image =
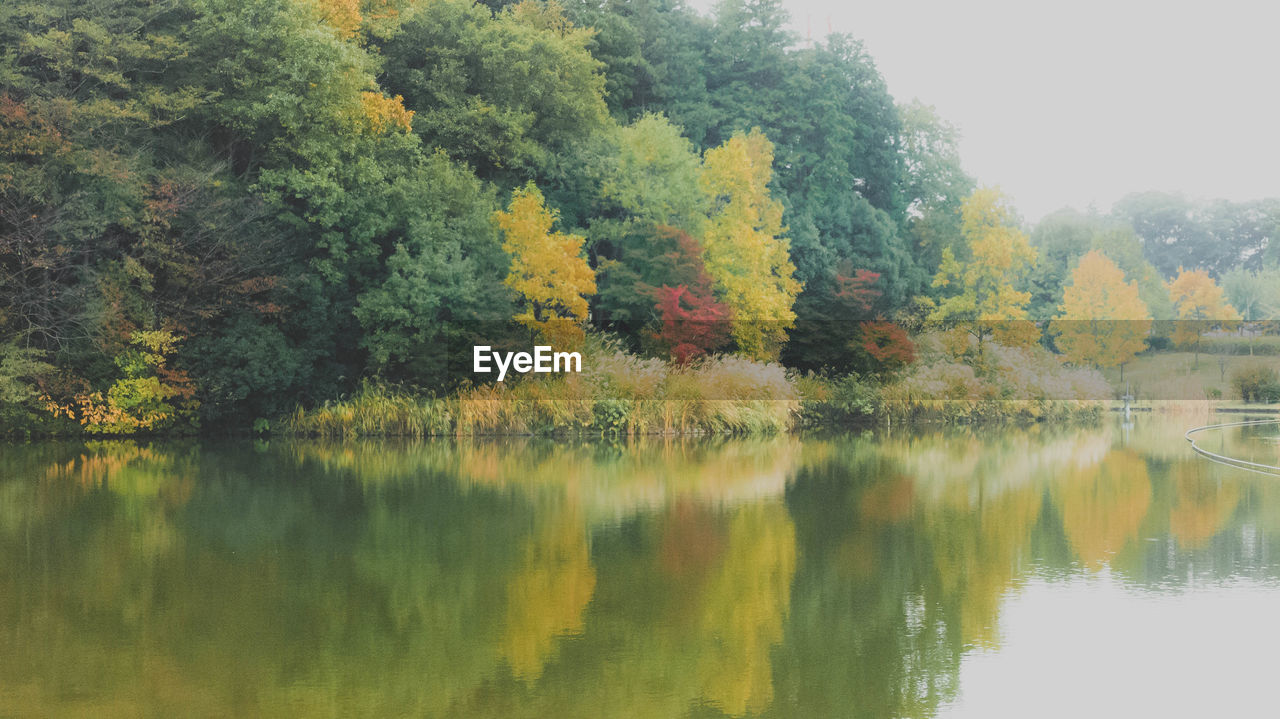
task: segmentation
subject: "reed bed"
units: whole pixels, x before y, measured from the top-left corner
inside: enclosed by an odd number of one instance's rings
[[[558,434],[776,434],[794,426],[800,407],[798,391],[781,366],[728,356],[712,356],[681,366],[611,350],[586,360],[583,374],[522,379],[499,384],[465,388],[447,397],[430,396],[413,390],[370,382],[348,397],[308,409],[298,408],[281,423],[286,434],[327,437]]]

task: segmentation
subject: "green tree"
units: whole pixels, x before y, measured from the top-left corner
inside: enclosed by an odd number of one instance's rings
[[[906,206],[904,230],[922,272],[929,276],[936,272],[941,263],[943,249],[948,247],[963,257],[964,247],[961,232],[961,209],[963,202],[976,188],[975,180],[963,170],[959,155],[959,134],[956,128],[938,116],[935,109],[916,101],[897,107],[901,125],[899,144],[903,169],[898,192]]]
[[[369,284],[357,298],[354,313],[364,330],[363,344],[369,351],[370,368],[384,376],[425,386],[441,382],[448,360],[463,361],[464,350],[486,337],[491,341],[498,325],[512,314],[513,307],[503,283],[510,259],[504,254],[492,219],[497,203],[491,188],[484,187],[469,171],[452,163],[442,152],[435,153],[395,188],[403,207],[403,227],[385,259],[385,276]],[[449,356],[449,348],[461,348]]]
[[[593,33],[566,20],[558,3],[521,2],[494,14],[486,7],[464,0],[435,0],[421,4],[380,49],[384,60],[382,82],[387,92],[404,96],[406,107],[414,111],[413,128],[428,147],[441,147],[453,158],[473,166],[482,178],[498,180],[508,186],[548,174],[555,159],[604,125],[608,115],[603,98],[605,82],[600,63],[587,50]]]

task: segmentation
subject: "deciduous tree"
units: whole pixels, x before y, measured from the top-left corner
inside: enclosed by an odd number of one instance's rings
[[[555,211],[547,208],[542,193],[532,183],[514,192],[508,210],[495,212],[494,219],[504,235],[503,249],[511,256],[511,266],[505,282],[523,301],[523,310],[513,318],[557,347],[573,347],[581,342],[588,313],[587,297],[596,291],[595,274],[582,256],[584,237],[551,230],[556,218]]]
[[[1107,257],[1097,249],[1083,255],[1072,274],[1072,282],[1065,290],[1059,314],[1050,327],[1058,346],[1071,361],[1081,365],[1089,364],[1107,367],[1123,365],[1146,347],[1146,339],[1150,331],[1150,314],[1140,298],[1137,283],[1125,281],[1124,273]]]
[[[782,204],[770,196],[768,185],[772,176],[773,146],[760,131],[754,130],[748,134],[737,134],[719,147],[706,152],[700,184],[714,205],[703,241],[706,269],[715,281],[718,296],[733,312],[732,333],[740,351],[757,359],[776,359],[796,316],[792,307],[802,285],[793,277],[795,268],[789,257],[789,242],[783,235]]]
[[[1014,289],[1019,281],[1035,264],[1036,252],[1029,244],[1027,236],[1017,228],[1011,210],[998,190],[984,187],[966,199],[962,209],[962,229],[969,255],[968,262],[960,262],[950,248],[944,249],[942,264],[933,282],[934,287],[947,288],[953,293],[940,300],[932,315],[932,320],[968,333],[978,340],[980,352],[984,341],[990,337],[1003,344],[1024,345],[1034,343],[1039,337],[1039,330],[1029,321],[1026,309],[1031,294]]]
[[[1205,270],[1187,270],[1180,268],[1178,274],[1168,285],[1171,299],[1174,305],[1177,323],[1173,341],[1182,346],[1193,347],[1195,352],[1195,366],[1198,366],[1198,355],[1201,337],[1209,330],[1229,325],[1241,319],[1240,315],[1228,301],[1222,289]]]

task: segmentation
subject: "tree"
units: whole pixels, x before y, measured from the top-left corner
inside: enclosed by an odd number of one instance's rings
[[[1250,344],[1250,354],[1253,354],[1253,340],[1263,326],[1270,324],[1280,315],[1280,270],[1273,269],[1252,271],[1241,268],[1237,268],[1222,276],[1222,287],[1232,306],[1238,309],[1245,324]]]
[[[1174,305],[1177,320],[1174,341],[1177,345],[1194,347],[1195,355],[1194,366],[1198,368],[1198,357],[1201,338],[1205,332],[1240,320],[1240,315],[1228,302],[1222,289],[1204,270],[1186,270],[1179,268],[1178,276],[1168,284],[1171,299]]]
[[[933,107],[924,105],[917,100],[897,108],[902,126],[898,143],[903,169],[898,192],[906,206],[905,233],[921,271],[929,278],[940,267],[942,250],[948,246],[955,252],[963,252],[961,229],[961,209],[963,202],[976,188],[975,180],[964,171],[959,158],[959,132],[955,127],[939,117]]]
[[[388,188],[396,197],[402,224],[384,262],[384,275],[369,282],[357,298],[354,313],[364,331],[362,345],[369,350],[369,369],[386,378],[422,386],[439,385],[446,376],[445,362],[470,362],[470,345],[492,342],[497,325],[505,322],[513,310],[504,280],[509,264],[491,217],[498,204],[491,187],[486,187],[468,169],[458,166],[440,151],[416,165],[405,180]]]
[[[1063,209],[1048,215],[1037,224],[1030,234],[1030,242],[1037,252],[1037,264],[1028,277],[1027,288],[1032,294],[1028,310],[1031,317],[1038,320],[1046,320],[1053,317],[1062,301],[1064,288],[1074,267],[1091,248],[1095,237],[1104,229],[1106,221],[1097,215],[1080,213],[1071,209]]]
[[[789,257],[789,242],[782,234],[782,204],[770,197],[768,185],[772,175],[773,144],[757,129],[748,134],[736,134],[722,146],[706,151],[700,185],[715,205],[703,241],[706,270],[715,281],[717,295],[733,312],[732,333],[740,351],[757,359],[776,359],[796,316],[792,307],[802,285],[793,277],[795,268]]]
[[[962,210],[962,231],[969,254],[968,262],[961,263],[950,248],[944,249],[942,264],[933,282],[934,287],[946,288],[954,294],[941,299],[931,316],[931,320],[967,332],[977,339],[980,353],[986,339],[991,338],[1003,344],[1030,345],[1039,339],[1039,330],[1028,319],[1026,308],[1031,294],[1014,289],[1026,272],[1034,267],[1037,255],[1026,237],[1015,225],[1012,212],[997,189],[985,188],[976,191],[965,201]]]
[[[614,152],[599,179],[601,197],[609,216],[673,227],[690,233],[698,234],[707,214],[707,199],[698,191],[699,159],[693,145],[662,115],[646,113],[630,125],[617,129]]]
[[[915,345],[902,327],[890,322],[877,321],[859,323],[862,337],[861,348],[873,359],[887,369],[892,370],[897,369],[913,362],[916,356]]]
[[[671,278],[676,286],[651,287],[641,282],[636,283],[637,290],[653,297],[661,326],[656,338],[676,361],[683,364],[693,358],[715,350],[726,344],[729,338],[731,315],[729,308],[715,299],[712,280],[704,268],[700,244],[688,234],[664,228],[663,232],[672,236],[676,244],[676,249],[665,257],[670,260]]]
[[[654,307],[653,290],[661,286],[693,285],[697,272],[701,272],[701,246],[694,240],[698,257],[685,254],[679,241],[681,235],[701,236],[710,205],[699,185],[701,162],[691,143],[660,115],[646,114],[612,135],[612,151],[596,163],[594,180],[598,194],[587,231],[590,253],[599,274],[600,295],[593,318],[596,325],[619,331],[635,340],[642,337]],[[688,264],[696,260],[697,270]]]
[[[558,156],[603,126],[608,116],[603,97],[605,82],[599,63],[586,49],[593,32],[567,22],[558,3],[519,2],[493,15],[487,7],[464,0],[436,0],[421,4],[381,49],[385,60],[382,83],[389,94],[403,95],[407,109],[414,110],[413,127],[428,147],[441,147],[453,158],[474,166],[481,178],[501,181],[508,186],[543,175]]]
[[[1193,202],[1179,195],[1156,192],[1129,195],[1116,203],[1112,213],[1129,222],[1141,240],[1146,256],[1167,277],[1172,277],[1183,267],[1199,267],[1218,278],[1237,266],[1259,270],[1266,258],[1270,241],[1280,230],[1280,203],[1273,199],[1236,203],[1220,200],[1207,203]]]
[[[1060,310],[1050,329],[1058,346],[1070,360],[1080,365],[1089,364],[1105,367],[1122,366],[1146,347],[1146,338],[1150,330],[1150,314],[1140,298],[1137,283],[1125,280],[1124,273],[1105,255],[1097,250],[1092,250],[1081,258],[1072,274],[1072,283],[1066,288]]]
[[[584,237],[551,231],[557,214],[546,207],[542,193],[531,183],[513,192],[509,210],[494,212],[494,220],[504,235],[503,249],[511,256],[511,267],[504,283],[517,293],[524,303],[523,310],[513,319],[536,332],[555,347],[573,347],[583,340],[583,326],[588,314],[587,297],[596,291],[594,273],[581,255]]]
[[[730,314],[727,308],[708,293],[700,295],[682,284],[673,288],[665,285],[655,291],[657,311],[660,315],[661,329],[657,336],[658,341],[667,347],[670,355],[677,363],[683,364],[722,345],[727,341]]]

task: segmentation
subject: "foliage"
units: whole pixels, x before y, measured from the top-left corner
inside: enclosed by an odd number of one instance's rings
[[[932,322],[955,326],[977,338],[980,352],[985,340],[990,337],[1001,343],[1013,345],[1029,345],[1039,340],[1039,331],[1028,319],[1026,308],[1031,294],[1014,289],[1026,272],[1035,266],[1036,254],[1025,235],[1015,227],[1010,207],[996,189],[981,189],[966,199],[962,209],[962,231],[968,252],[968,260],[962,263],[951,248],[944,249],[942,264],[933,282],[934,287],[944,288],[951,293],[939,301],[931,317]]]
[[[5,397],[27,396],[37,384],[64,411],[54,424],[126,432],[249,427],[253,420],[358,394],[370,382],[443,393],[460,389],[458,367],[469,344],[521,344],[532,329],[573,343],[587,328],[614,333],[629,352],[688,360],[726,350],[804,370],[882,376],[904,369],[926,320],[975,329],[978,342],[1032,343],[1035,321],[1055,315],[1071,267],[1091,249],[1113,260],[1153,316],[1152,346],[1165,346],[1175,308],[1161,278],[1179,265],[1205,268],[1251,323],[1269,321],[1277,202],[1197,203],[1166,195],[1131,196],[1108,216],[1059,212],[1032,231],[1035,266],[1012,209],[975,185],[960,163],[957,130],[920,102],[896,105],[866,48],[845,35],[799,44],[779,0],[727,0],[706,17],[686,3],[420,0],[15,0],[0,7],[0,390]],[[138,360],[135,339],[158,331],[176,340],[158,364]],[[53,417],[29,399],[5,403],[26,425]],[[611,407],[599,415],[630,426],[631,410]],[[972,367],[981,378],[995,360],[980,352]],[[1198,345],[1226,347],[1229,338],[1204,338]]]
[[[566,21],[559,3],[521,2],[494,15],[484,6],[464,0],[435,0],[416,5],[412,14],[379,49],[385,59],[382,82],[389,94],[403,96],[405,106],[414,112],[413,128],[428,147],[442,147],[451,157],[474,167],[483,179],[501,179],[510,186],[549,171],[556,155],[604,126],[607,112],[603,97],[605,79],[588,48],[593,32]]]
[[[39,393],[36,382],[40,377],[51,372],[55,368],[42,360],[43,352],[35,348],[21,347],[15,342],[0,344],[0,406],[24,404],[36,397]]]
[[[508,210],[495,212],[494,220],[504,235],[503,249],[511,256],[511,266],[505,282],[523,300],[524,308],[514,320],[538,333],[556,348],[576,347],[583,338],[581,326],[587,318],[588,307],[586,296],[596,291],[594,273],[581,256],[584,237],[551,231],[557,213],[546,208],[543,196],[536,186],[531,184],[513,193]]]
[[[891,371],[912,363],[916,357],[914,344],[903,328],[893,323],[881,321],[861,323],[862,349],[883,367]]]
[[[1203,334],[1211,329],[1228,326],[1241,318],[1227,300],[1222,288],[1203,270],[1180,270],[1177,277],[1168,284],[1170,297],[1175,309],[1177,322],[1174,340],[1178,345],[1186,347],[1194,346],[1198,353],[1200,340]]]
[[[1250,340],[1247,354],[1254,354],[1253,340],[1258,331],[1280,319],[1280,270],[1272,269],[1256,271],[1237,268],[1222,276],[1222,288],[1231,305],[1238,309]]]
[[[181,339],[166,331],[137,331],[129,338],[130,347],[114,358],[120,375],[105,392],[99,391],[84,392],[64,403],[52,398],[46,398],[51,412],[79,422],[91,434],[130,434],[161,429],[179,422],[192,422],[199,402],[194,399],[195,385],[186,373],[167,366]]]
[[[1058,316],[1050,327],[1050,332],[1055,335],[1055,343],[1070,360],[1076,364],[1112,367],[1126,363],[1146,347],[1146,338],[1150,330],[1150,316],[1140,296],[1136,282],[1125,282],[1124,274],[1105,254],[1092,249],[1081,258],[1072,275],[1072,284],[1066,288]]]
[[[1268,199],[1237,203],[1221,200],[1208,203],[1193,202],[1180,195],[1156,192],[1128,195],[1115,205],[1113,212],[1131,225],[1141,240],[1146,257],[1167,278],[1180,273],[1182,267],[1200,267],[1214,277],[1220,277],[1233,268],[1240,267],[1249,270],[1259,270],[1268,252],[1274,253],[1269,242],[1280,225],[1280,201]]]
[[[1252,363],[1239,368],[1232,372],[1230,380],[1231,386],[1243,401],[1248,402],[1256,401],[1269,403],[1280,401],[1280,375],[1273,366],[1261,363]]]
[[[728,338],[730,315],[726,307],[721,304],[705,289],[700,295],[684,285],[673,288],[664,285],[656,291],[656,308],[660,316],[661,328],[657,337],[658,341],[669,349],[670,357],[679,364],[685,364],[692,358],[703,355],[724,345]]]
[[[447,360],[441,348],[451,343],[466,344],[474,332],[504,322],[513,310],[503,282],[510,260],[503,252],[492,217],[497,205],[493,193],[468,172],[437,152],[418,165],[406,183],[394,189],[403,201],[403,229],[384,261],[385,273],[379,280],[369,282],[357,298],[353,313],[363,329],[363,346],[368,349],[370,368],[384,377],[424,385],[439,384]]]
[[[782,235],[782,204],[770,197],[768,185],[772,176],[773,146],[757,129],[748,134],[738,134],[705,154],[701,182],[704,191],[713,198],[715,206],[703,240],[705,270],[715,279],[717,296],[732,311],[732,333],[739,350],[748,356],[759,359],[776,358],[795,317],[792,306],[801,287],[793,276],[795,269],[788,256],[789,243]]]

